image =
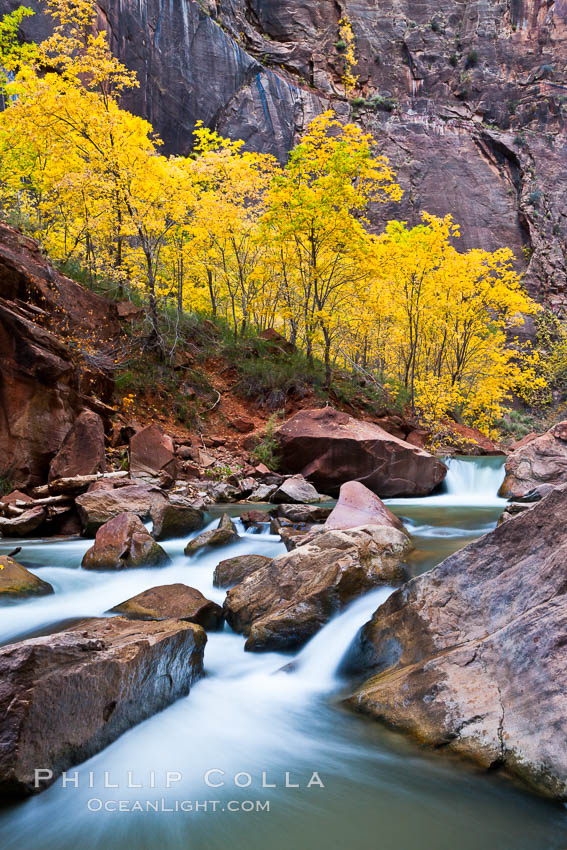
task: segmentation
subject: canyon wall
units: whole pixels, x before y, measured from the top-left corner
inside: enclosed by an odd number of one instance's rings
[[[507,244],[514,250],[532,293],[560,313],[567,312],[567,273],[565,260],[567,163],[564,126],[567,104],[566,64],[567,4],[562,0],[461,0],[380,0],[174,0],[100,0],[100,23],[109,31],[113,50],[139,77],[140,87],[127,98],[126,105],[150,120],[164,140],[164,151],[186,153],[191,149],[192,130],[197,119],[233,138],[242,138],[251,149],[271,152],[281,160],[314,115],[331,106],[344,118],[352,117],[374,133],[383,152],[389,156],[405,191],[402,203],[373,210],[372,220],[377,229],[387,217],[417,222],[422,208],[437,214],[452,213],[464,231],[458,247],[494,249]],[[356,39],[358,86],[349,103],[345,98],[341,78],[344,62],[338,33],[340,17],[349,15]],[[25,21],[27,37],[39,38],[48,26],[40,16]],[[0,0],[0,13],[15,7],[14,0]]]

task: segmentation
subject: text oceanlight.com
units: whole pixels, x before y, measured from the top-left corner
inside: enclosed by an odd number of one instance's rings
[[[227,801],[213,800],[192,800],[182,799],[168,800],[164,798],[156,799],[144,799],[127,800],[91,798],[87,802],[87,809],[91,812],[127,813],[134,812],[180,813],[213,813],[224,812],[235,813],[270,812],[270,800],[231,800]]]

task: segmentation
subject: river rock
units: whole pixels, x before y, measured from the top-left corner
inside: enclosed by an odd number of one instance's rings
[[[0,517],[0,535],[7,537],[24,537],[34,533],[45,521],[47,514],[45,509],[41,506],[37,506],[25,511],[18,516],[10,518]]]
[[[177,469],[175,451],[173,441],[169,435],[165,434],[156,422],[137,431],[130,439],[130,475],[135,478],[145,478],[151,480],[159,476],[163,473],[172,480],[176,479]]]
[[[223,627],[224,617],[222,608],[217,604],[209,600],[199,591],[192,587],[179,583],[170,585],[158,586],[143,592],[127,600],[112,608],[110,612],[120,614],[130,619],[151,620],[177,619],[190,621],[201,626],[206,630],[217,630]]]
[[[277,491],[278,487],[277,485],[264,484],[260,484],[252,493],[248,498],[248,501],[258,503],[262,503],[269,502],[273,494]]]
[[[101,417],[93,411],[85,410],[80,413],[67,435],[59,451],[53,459],[50,465],[48,480],[51,482],[61,478],[72,478],[76,476],[85,476],[104,472],[106,468],[105,453],[104,426]]]
[[[556,486],[567,483],[567,442],[565,435],[567,428],[567,421],[557,424],[547,432],[515,450],[506,460],[506,476],[499,491],[499,495],[504,498],[513,499],[524,497],[539,486],[545,484]]]
[[[226,512],[220,519],[218,527],[202,533],[188,543],[184,550],[186,555],[192,555],[204,547],[209,546],[223,546],[233,541],[238,538],[236,528]]]
[[[272,560],[266,556],[251,554],[238,556],[221,561],[216,568],[213,577],[213,585],[222,588],[231,587],[237,584],[262,567],[267,566]]]
[[[277,509],[273,512],[279,518],[284,518],[296,523],[321,523],[328,519],[333,509],[317,506],[319,505],[299,504],[280,504]],[[359,526],[364,523],[358,523]]]
[[[546,795],[567,800],[567,642],[566,638],[567,604],[565,565],[567,554],[567,486],[554,490],[548,497],[397,590],[377,611],[361,633],[358,649],[358,667],[374,674],[348,700],[350,705],[438,749],[442,747],[475,761],[486,768],[499,767]]]
[[[12,598],[52,594],[54,591],[52,586],[47,582],[39,578],[8,556],[0,555],[0,599],[7,599]]]
[[[12,644],[0,649],[0,791],[4,798],[25,796],[43,790],[50,782],[35,787],[33,771],[37,768],[52,769],[54,778],[70,767],[84,761],[110,744],[126,731],[188,693],[192,684],[202,673],[206,634],[201,627],[186,621],[140,622],[122,618],[102,618],[82,622],[61,632]]]
[[[202,527],[204,523],[204,515],[202,510],[193,506],[187,499],[170,497],[170,502],[158,501],[151,506],[150,514],[153,524],[153,537],[157,540],[165,540],[184,536]]]
[[[113,517],[125,512],[137,514],[143,521],[149,519],[152,509],[156,510],[158,505],[167,502],[166,496],[159,488],[140,483],[109,490],[105,489],[90,491],[76,498],[76,502],[83,527],[84,536],[93,536],[97,529]]]
[[[329,530],[318,535],[312,541],[274,559],[268,564],[255,571],[228,593],[224,604],[227,621],[234,630],[247,636],[246,649],[254,651],[296,649],[314,635],[328,620],[356,597],[381,584],[400,583],[406,576],[400,561],[412,547],[407,535],[394,528],[369,526],[347,531]]]
[[[170,563],[170,558],[158,543],[156,543],[141,521],[135,514],[125,512],[120,514],[107,522],[97,531],[94,544],[85,554],[82,561],[83,568],[93,570],[100,570],[111,569],[119,570],[127,568],[163,566]]]
[[[335,507],[326,520],[325,527],[333,529],[346,529],[363,525],[388,525],[405,532],[403,524],[400,519],[391,512],[384,504],[379,497],[358,481],[350,481],[342,485],[340,489],[339,498]]]
[[[442,483],[447,471],[445,465],[432,455],[388,433],[375,424],[358,420],[345,413],[327,407],[300,411],[280,427],[277,433],[280,449],[282,468],[289,472],[300,473],[311,481],[321,491],[336,494],[344,482],[357,480],[382,497],[422,496],[429,494]]]
[[[322,501],[322,498],[313,485],[308,482],[300,475],[296,475],[285,480],[271,496],[270,501],[276,503],[287,503],[306,504]]]

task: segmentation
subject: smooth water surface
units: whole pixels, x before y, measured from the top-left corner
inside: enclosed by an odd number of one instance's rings
[[[0,850],[129,850],[133,847],[151,850],[327,850],[485,850],[564,850],[567,846],[567,811],[519,791],[499,777],[480,774],[445,757],[424,753],[413,743],[341,707],[340,698],[349,686],[336,672],[355,634],[391,592],[383,587],[362,598],[337,617],[295,655],[244,653],[242,638],[228,631],[210,634],[205,653],[206,676],[194,686],[189,696],[128,732],[107,749],[76,769],[78,786],[58,782],[40,796],[0,811]],[[79,617],[98,615],[132,595],[157,584],[183,582],[199,588],[207,596],[221,603],[225,593],[212,587],[212,573],[219,560],[249,551],[274,556],[285,550],[278,537],[248,533],[233,545],[188,559],[183,554],[185,539],[164,544],[175,560],[170,567],[115,573],[92,573],[79,569],[81,558],[90,541],[26,542],[19,559],[55,586],[54,596],[0,607],[0,642],[7,643],[26,635],[44,633]],[[414,535],[417,550],[407,566],[416,574],[494,527],[503,504],[495,495],[503,473],[500,459],[451,460],[447,493],[421,500],[392,500],[390,504]],[[13,548],[13,543],[3,542],[0,552]]]

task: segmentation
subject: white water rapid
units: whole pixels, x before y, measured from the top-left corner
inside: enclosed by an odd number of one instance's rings
[[[392,591],[382,587],[361,598],[337,616],[297,654],[243,652],[244,639],[228,630],[209,634],[205,652],[205,675],[185,698],[127,732],[105,750],[70,772],[66,788],[60,780],[41,795],[0,811],[0,850],[215,850],[346,850],[474,850],[489,845],[505,850],[564,850],[567,816],[495,780],[478,776],[443,760],[425,756],[412,743],[340,707],[340,694],[348,686],[339,673],[340,663],[360,628]],[[286,550],[277,536],[243,533],[237,543],[188,558],[183,553],[186,539],[164,543],[174,562],[166,568],[99,573],[83,571],[79,564],[90,540],[24,541],[21,560],[55,587],[55,595],[0,607],[0,641],[7,643],[85,616],[100,616],[117,603],[156,584],[187,583],[221,604],[225,593],[212,585],[212,573],[220,560],[249,552],[274,556]],[[503,473],[500,459],[450,460],[446,494],[419,500],[396,500],[391,504],[413,532],[420,561],[413,569],[424,570],[494,526],[502,505],[495,495]],[[12,543],[0,541],[0,551],[9,551]]]

